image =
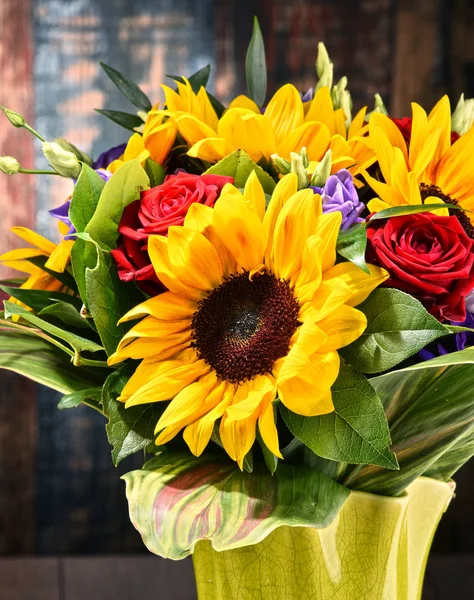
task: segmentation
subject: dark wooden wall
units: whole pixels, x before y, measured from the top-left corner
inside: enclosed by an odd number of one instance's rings
[[[209,62],[214,68],[212,84],[217,94],[225,99],[245,89],[243,63],[253,14],[258,14],[266,40],[271,88],[291,80],[303,91],[312,85],[317,42],[323,39],[335,64],[337,77],[347,73],[356,105],[373,102],[373,94],[379,91],[397,116],[407,115],[411,99],[429,106],[445,91],[454,97],[464,90],[474,97],[473,2],[436,0],[291,0],[31,0],[0,0],[0,103],[19,111],[49,139],[61,135],[95,154],[126,139],[126,133],[94,113],[93,108],[126,108],[125,102],[100,72],[99,60],[117,67],[137,80],[152,98],[158,98],[166,72],[189,74]],[[0,371],[0,554],[130,553],[144,551],[138,535],[129,524],[120,473],[136,467],[141,460],[132,458],[118,469],[112,467],[102,418],[82,408],[71,411],[56,411],[58,395],[14,375]],[[7,231],[14,224],[36,227],[44,234],[55,236],[46,210],[61,203],[70,191],[69,182],[64,181],[0,176],[0,253],[18,242]],[[474,552],[473,467],[466,467],[459,475],[459,493],[441,526],[436,547],[445,552]],[[41,164],[40,146],[24,131],[13,129],[0,120],[0,154],[13,154],[27,167]]]

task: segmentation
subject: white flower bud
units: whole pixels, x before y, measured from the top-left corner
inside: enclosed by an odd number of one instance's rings
[[[284,175],[288,174],[291,170],[291,166],[290,162],[286,160],[281,157],[276,153],[271,155],[272,162],[273,162],[278,172]]]
[[[324,43],[320,42],[318,44],[318,54],[316,62],[316,70],[319,80],[317,85],[316,90],[322,87],[327,86],[331,88],[333,84],[333,64],[329,57],[326,49]]]
[[[46,141],[42,143],[42,149],[45,156],[51,166],[56,172],[65,177],[77,178],[81,169],[81,165],[78,159],[74,153],[64,149],[57,142],[48,142]]]
[[[89,167],[92,163],[92,160],[90,156],[65,139],[63,138],[56,138],[54,141],[64,149],[64,150],[72,152],[78,159],[80,161],[89,165]]]
[[[310,186],[322,187],[325,185],[331,173],[332,163],[332,151],[330,148],[326,153],[323,158],[316,167],[313,173]]]
[[[472,127],[474,120],[474,99],[464,99],[464,94],[461,94],[460,98],[455,110],[452,115],[452,130],[460,135],[464,134]]]
[[[304,189],[308,187],[308,177],[306,169],[304,165],[303,157],[299,154],[294,152],[290,152],[291,162],[291,172],[297,174],[298,184],[298,189]]]
[[[2,156],[0,159],[0,171],[6,174],[12,175],[18,173],[20,169],[20,164],[17,159],[11,156]]]

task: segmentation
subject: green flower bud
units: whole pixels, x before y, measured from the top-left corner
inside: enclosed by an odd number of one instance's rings
[[[309,158],[308,156],[306,147],[303,147],[299,153],[302,158],[304,168],[307,169],[309,165]]]
[[[460,98],[455,110],[452,115],[452,131],[462,135],[466,133],[472,126],[474,121],[474,99],[464,99],[464,94],[461,94]]]
[[[291,166],[290,162],[282,158],[277,154],[276,153],[271,155],[271,157],[272,161],[279,173],[283,174],[284,175],[288,174],[291,170]]]
[[[331,94],[333,102],[334,107],[336,110],[342,108],[344,112],[345,124],[348,128],[352,120],[352,101],[350,93],[347,89],[348,82],[347,77],[343,76],[333,88]]]
[[[12,125],[18,128],[24,127],[26,123],[25,119],[19,114],[6,108],[7,107],[0,106],[1,109],[9,120]]]
[[[304,189],[308,187],[308,175],[306,169],[304,165],[303,157],[298,153],[290,152],[291,162],[291,172],[297,174],[298,184],[298,189]]]
[[[77,178],[81,169],[81,165],[77,157],[73,152],[63,149],[57,142],[42,142],[42,149],[45,156],[51,166],[56,172],[65,177]]]
[[[313,173],[310,185],[318,187],[323,187],[326,183],[331,173],[332,163],[332,151],[330,148],[326,153],[323,158],[316,167]]]
[[[2,156],[0,159],[0,171],[6,174],[12,175],[18,173],[20,169],[20,164],[17,159],[11,156]]]
[[[323,42],[318,42],[318,54],[316,62],[316,70],[319,80],[316,86],[316,91],[322,87],[327,86],[331,88],[333,84],[333,64],[329,57],[328,53]]]
[[[92,163],[92,158],[86,153],[82,151],[74,145],[63,138],[57,138],[53,141],[60,146],[65,150],[73,153],[78,159],[80,161],[89,165],[89,167]]]

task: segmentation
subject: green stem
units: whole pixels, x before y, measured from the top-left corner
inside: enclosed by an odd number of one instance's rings
[[[26,169],[20,168],[18,172],[24,174],[39,174],[52,175],[61,176],[60,174],[53,170],[46,170]]]
[[[43,142],[47,141],[35,130],[29,125],[26,122],[23,127],[38,138],[40,140]]]
[[[74,360],[74,366],[88,366],[92,367],[109,368],[107,362],[105,361],[95,360],[83,358],[83,357],[79,355],[79,357]]]

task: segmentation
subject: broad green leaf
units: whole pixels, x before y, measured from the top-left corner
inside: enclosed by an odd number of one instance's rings
[[[441,203],[431,204],[406,205],[387,208],[371,215],[369,223],[372,221],[413,214],[428,212],[445,208],[457,210],[464,210],[460,207],[455,205],[439,202]]]
[[[393,367],[414,354],[436,339],[450,333],[449,329],[428,313],[421,303],[410,295],[395,289],[381,288],[371,293],[368,299],[356,308],[365,314],[367,318],[367,327],[362,335],[350,345],[340,350],[340,354],[351,364],[360,371],[371,374],[383,372]]]
[[[109,250],[115,247],[118,236],[118,228],[124,209],[132,202],[140,197],[140,191],[150,188],[147,175],[137,159],[122,164],[114,175],[106,183],[102,192],[96,209],[85,230],[103,249]]]
[[[387,495],[398,495],[413,481],[425,472],[474,428],[474,403],[471,398],[474,385],[474,347],[465,350],[441,356],[431,360],[373,378],[370,381],[382,400],[388,418],[392,440],[392,449],[397,455],[401,469],[395,473],[371,466],[364,466],[354,470],[344,481],[351,488]],[[455,455],[452,463],[455,470],[459,464]]]
[[[84,404],[101,412],[101,397],[102,387],[96,387],[83,390],[75,391],[63,396],[58,404],[58,409],[61,410],[74,408],[82,404]]]
[[[469,460],[474,456],[474,423],[472,428],[452,446],[445,452],[441,455],[439,459],[430,466],[427,471],[423,473],[424,476],[434,478],[443,481],[449,481],[456,472]]]
[[[139,87],[136,83],[126,77],[118,71],[107,65],[101,62],[100,63],[103,69],[108,76],[126,98],[133,104],[141,110],[148,112],[152,107],[151,102],[144,92]]]
[[[118,321],[127,311],[121,309],[121,303],[126,297],[128,292],[118,278],[115,265],[110,254],[102,251],[99,247],[95,247],[96,257],[96,265],[92,268],[86,268],[85,278],[88,310],[92,316],[101,340],[108,356],[112,354],[126,331],[123,325],[118,325]]]
[[[74,278],[67,270],[62,273],[54,271],[46,267],[45,264],[48,260],[49,257],[43,256],[37,256],[26,259],[31,263],[53,277],[61,283],[66,287],[73,291],[77,291],[77,286],[76,282]]]
[[[362,223],[360,223],[355,225],[347,230],[341,230],[338,236],[336,248],[337,253],[358,266],[367,273],[370,273],[365,260],[365,255],[367,243],[366,226]]]
[[[147,463],[142,470],[133,471],[125,475],[131,520],[151,552],[167,558],[180,559],[191,554],[196,543],[202,539],[209,539],[215,550],[220,551],[252,545],[259,542],[275,529],[283,525],[294,527],[325,527],[331,523],[350,494],[348,490],[317,471],[281,464],[273,476],[266,471],[251,473],[241,472],[235,464],[222,459],[208,456],[196,458],[187,453],[164,451]]]
[[[72,327],[76,329],[83,329],[88,330],[90,335],[91,327],[88,320],[82,317],[78,311],[70,304],[63,302],[57,302],[46,307],[39,312],[39,317],[54,317],[59,320],[68,327]]]
[[[166,403],[155,403],[126,408],[124,403],[118,402],[117,398],[133,372],[130,366],[125,366],[109,376],[103,388],[102,399],[104,412],[109,420],[106,426],[107,437],[112,448],[112,457],[114,465],[118,465],[121,460],[134,453],[143,450],[152,445],[157,449],[154,445],[154,429],[159,418],[166,407]]]
[[[206,87],[209,80],[211,69],[210,65],[208,64],[189,77],[188,80],[191,85],[192,89],[195,93],[198,93],[201,87]],[[184,78],[180,76],[170,75],[166,75],[167,77],[184,84],[185,82]]]
[[[103,115],[112,121],[123,127],[128,130],[133,131],[137,128],[143,125],[143,120],[137,115],[128,113],[121,111],[106,109],[95,109],[95,111]]]
[[[17,304],[6,301],[4,302],[5,310],[5,314],[6,318],[17,316],[55,337],[66,342],[78,357],[82,351],[95,352],[102,351],[104,348],[91,340],[86,338],[62,329],[48,322],[33,314]]]
[[[77,310],[81,309],[82,303],[80,299],[75,296],[59,292],[55,292],[43,290],[34,290],[10,287],[4,286],[0,286],[1,289],[10,296],[22,302],[36,312],[39,312],[53,303],[57,302],[68,303]]]
[[[243,188],[252,171],[255,171],[258,178],[264,190],[264,192],[271,195],[276,185],[272,177],[258,165],[252,161],[245,151],[241,150],[237,150],[224,158],[206,171],[207,174],[223,175],[227,176],[234,177],[234,185],[238,188]]]
[[[154,160],[147,158],[144,165],[145,171],[149,179],[150,187],[151,188],[158,186],[162,184],[165,178],[165,172],[162,166]]]
[[[105,183],[98,173],[84,164],[73,191],[69,212],[69,217],[77,232],[83,232],[93,215],[97,207],[101,193],[104,187]]]
[[[93,385],[101,385],[105,378],[103,370],[81,367],[75,367],[65,355],[45,340],[25,332],[0,329],[0,367],[20,374],[32,380],[65,394],[80,390],[89,388]]]
[[[257,17],[254,17],[253,32],[247,51],[245,64],[246,68],[246,75],[248,94],[260,107],[264,104],[266,95],[267,81],[267,74],[264,41]]]
[[[397,459],[389,449],[391,441],[388,426],[383,407],[375,391],[366,378],[352,367],[341,364],[339,376],[332,388],[334,412],[322,416],[306,417],[293,413],[281,404],[280,411],[286,424],[293,435],[301,441],[317,455],[331,460],[355,464],[371,464],[380,465],[387,469],[397,469]]]
[[[72,269],[79,293],[83,303],[87,307],[86,274],[86,269],[88,268],[92,269],[96,266],[97,260],[97,254],[93,243],[89,243],[80,238],[77,238],[71,250],[71,261]]]

